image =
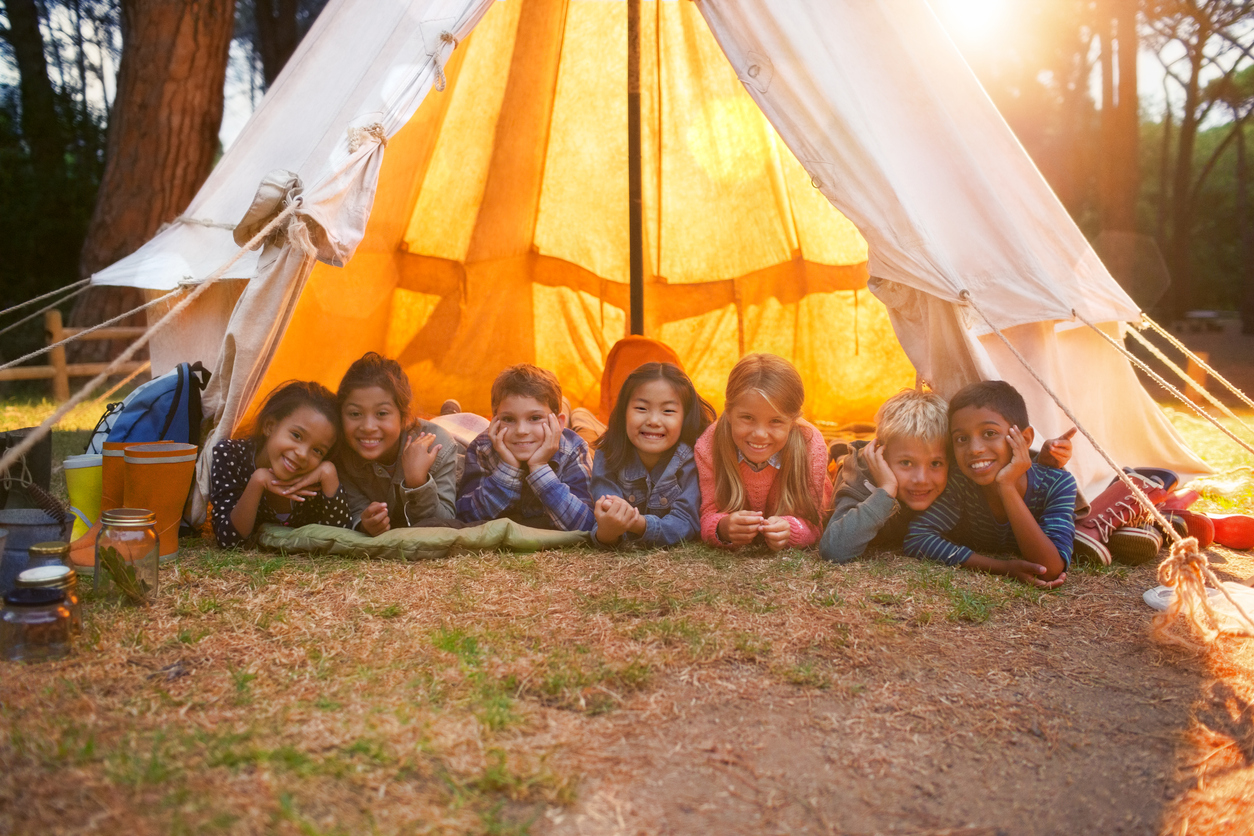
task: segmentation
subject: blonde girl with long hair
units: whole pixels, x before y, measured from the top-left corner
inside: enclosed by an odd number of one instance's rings
[[[748,354],[731,370],[726,387],[725,409],[721,417],[700,436],[694,450],[702,497],[700,514],[702,539],[712,545],[733,548],[761,542],[773,551],[812,546],[821,535],[823,516],[831,501],[831,483],[827,477],[827,449],[820,432],[801,417],[805,393],[800,375],[789,361],[772,354]]]

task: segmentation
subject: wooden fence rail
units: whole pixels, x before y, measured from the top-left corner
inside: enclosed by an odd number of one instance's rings
[[[64,346],[50,350],[48,366],[20,366],[0,371],[0,381],[17,380],[51,379],[54,399],[60,402],[70,398],[69,377],[93,377],[106,369],[108,363],[83,363],[67,364]],[[45,313],[45,326],[49,344],[54,344],[85,329],[63,327],[61,311],[53,309]],[[81,337],[86,340],[136,339],[148,330],[143,326],[128,327],[118,326],[98,330]],[[147,361],[133,361],[121,365],[117,370],[119,374],[129,374],[145,366]]]

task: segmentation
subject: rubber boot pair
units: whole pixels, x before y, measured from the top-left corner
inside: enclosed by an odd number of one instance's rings
[[[1150,520],[1149,513],[1122,480],[1117,480],[1091,502],[1089,514],[1076,522],[1074,549],[1075,556],[1108,565],[1113,561],[1134,564],[1146,562],[1156,556],[1162,544],[1162,535],[1150,526],[1142,525]],[[1159,480],[1134,472],[1125,473],[1156,506],[1168,493]]]
[[[103,452],[99,513],[122,507],[143,508],[156,513],[160,556],[163,561],[177,554],[179,525],[194,473],[198,447],[191,444],[171,442],[105,442]],[[70,558],[77,570],[91,572],[95,564],[95,541],[101,525],[98,516],[90,530],[71,544]]]

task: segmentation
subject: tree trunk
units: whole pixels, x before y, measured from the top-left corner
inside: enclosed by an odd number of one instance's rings
[[[38,10],[34,0],[6,0],[5,9],[9,22],[8,39],[13,49],[20,75],[21,115],[21,128],[23,137],[30,150],[32,162],[41,179],[57,181],[63,178],[65,145],[56,107],[55,93],[48,74]]]
[[[1198,113],[1204,45],[1209,37],[1209,32],[1199,32],[1196,42],[1191,48],[1189,77],[1187,81],[1181,121],[1178,132],[1170,202],[1171,229],[1166,258],[1171,278],[1171,288],[1167,296],[1167,313],[1173,319],[1180,319],[1192,301],[1191,241],[1193,222],[1192,188],[1194,147],[1198,128]]]
[[[1240,306],[1242,321],[1242,333],[1254,335],[1254,222],[1250,215],[1248,189],[1248,169],[1247,152],[1243,126],[1239,122],[1235,129],[1237,133],[1236,194],[1236,206],[1240,235],[1241,269],[1243,284],[1243,293]]]
[[[1136,230],[1136,208],[1139,189],[1139,130],[1136,59],[1139,44],[1136,30],[1137,16],[1137,0],[1110,0],[1109,11],[1101,20],[1103,29],[1102,82],[1103,99],[1101,115],[1102,138],[1098,204],[1101,227],[1104,231],[1121,231],[1132,232]]]
[[[218,135],[222,117],[225,74],[234,18],[234,0],[122,0],[123,52],[108,132],[105,170],[80,260],[80,271],[84,278],[130,254],[185,209],[210,172],[219,146]],[[71,324],[85,327],[142,304],[144,295],[136,288],[101,288],[82,295],[71,316]],[[80,358],[97,346],[111,354],[115,347],[96,343],[79,345]],[[137,314],[134,324],[145,324],[144,314]]]
[[[261,60],[266,89],[271,86],[294,51],[301,37],[297,22],[298,0],[254,0],[254,13],[257,36],[257,47]]]

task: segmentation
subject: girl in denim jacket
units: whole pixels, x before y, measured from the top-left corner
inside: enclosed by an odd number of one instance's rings
[[[642,365],[624,381],[604,433],[595,444],[592,490],[596,523],[591,533],[595,543],[605,546],[628,544],[666,546],[699,536],[700,491],[693,450],[694,442],[716,417],[712,406],[699,396],[687,375],[674,364],[653,362]]]

